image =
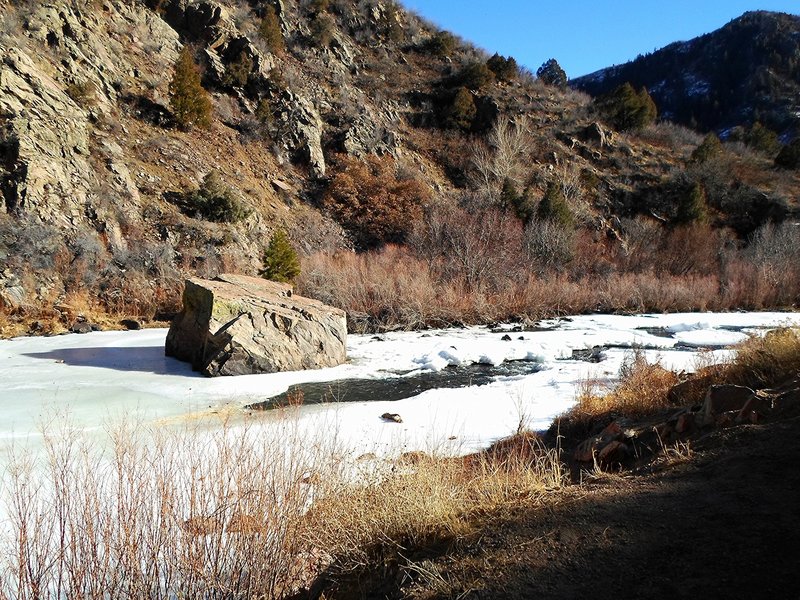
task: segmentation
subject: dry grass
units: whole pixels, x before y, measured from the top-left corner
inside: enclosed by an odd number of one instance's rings
[[[579,393],[575,407],[568,412],[568,418],[574,422],[590,422],[611,413],[619,417],[637,418],[652,414],[671,405],[667,395],[670,388],[678,382],[677,374],[664,368],[659,362],[648,362],[643,352],[636,350],[623,365],[620,373],[621,381],[617,387],[606,393],[598,392],[597,387],[589,384]]]
[[[0,511],[9,517],[0,531],[0,600],[52,598],[280,598],[298,591],[332,556],[338,569],[350,569],[365,564],[379,550],[396,553],[406,545],[456,540],[475,530],[477,518],[514,504],[536,502],[564,482],[564,475],[556,452],[541,448],[534,438],[522,436],[505,451],[472,459],[422,459],[413,465],[390,461],[352,462],[344,456],[332,431],[312,440],[289,411],[280,436],[266,436],[245,426],[159,430],[123,426],[110,431],[107,440],[96,444],[67,425],[44,429],[44,450],[34,454],[19,448],[11,448],[8,468],[0,484]]]
[[[390,466],[390,472],[374,473],[371,482],[354,484],[343,482],[327,490],[325,499],[314,506],[309,516],[313,524],[311,543],[332,553],[337,558],[336,567],[343,571],[364,567],[376,559],[383,560],[409,547],[418,548],[454,543],[474,532],[485,523],[484,519],[512,506],[538,504],[548,493],[564,485],[566,475],[556,450],[544,448],[533,436],[521,435],[506,443],[504,451],[484,453],[463,459],[423,459],[412,467]]]
[[[800,328],[783,327],[769,332],[762,337],[756,335],[739,346],[736,356],[733,361],[722,369],[721,378],[726,381],[754,387],[779,384],[792,377],[797,377],[800,372]]]

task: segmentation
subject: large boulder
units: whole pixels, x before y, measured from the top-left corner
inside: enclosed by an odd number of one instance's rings
[[[194,368],[209,376],[250,374],[329,367],[343,363],[346,359],[346,316],[343,311],[304,297],[293,295],[291,286],[243,275],[221,275],[214,280],[187,279],[183,296],[183,309],[172,322],[166,341],[165,354],[191,363]]]

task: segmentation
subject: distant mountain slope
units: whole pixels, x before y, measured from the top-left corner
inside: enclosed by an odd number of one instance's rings
[[[664,118],[702,130],[722,130],[759,121],[780,133],[794,134],[800,122],[800,16],[782,13],[758,11],[746,13],[718,30],[686,42],[677,42],[623,65],[604,69],[572,81],[571,86],[594,95],[603,94],[626,82],[648,88]]]

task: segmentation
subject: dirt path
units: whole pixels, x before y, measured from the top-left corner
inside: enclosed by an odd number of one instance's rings
[[[479,538],[439,556],[408,550],[416,564],[435,577],[420,575],[420,570],[399,569],[395,584],[364,585],[359,594],[366,598],[529,598],[534,599],[609,598],[800,598],[800,419],[765,425],[750,425],[715,432],[691,461],[652,475],[619,477],[575,487],[553,505],[505,515]]]
[[[480,566],[481,576],[475,583],[481,588],[465,597],[480,598],[800,598],[798,579],[800,568],[800,419],[787,422],[720,431],[708,441],[712,448],[695,456],[694,461],[652,476],[628,478],[594,486],[588,485],[576,496],[547,511],[519,515],[505,524],[495,539],[483,540],[474,558],[454,556],[451,567],[461,571],[470,566]]]

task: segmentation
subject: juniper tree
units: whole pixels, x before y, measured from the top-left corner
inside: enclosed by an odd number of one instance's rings
[[[260,35],[269,49],[274,54],[279,55],[283,53],[285,49],[285,44],[278,17],[273,6],[267,5],[264,10],[264,14],[258,29]]]
[[[723,150],[721,142],[718,136],[715,133],[711,132],[706,135],[702,141],[692,153],[690,159],[692,163],[702,164],[722,154]]]
[[[190,129],[195,126],[202,128],[209,128],[211,124],[211,102],[207,93],[201,84],[199,69],[193,60],[188,46],[184,46],[174,66],[174,73],[169,86],[170,100],[170,106],[179,126],[184,129]]]
[[[630,83],[625,83],[606,95],[597,99],[596,104],[606,121],[619,131],[625,131],[641,129],[654,122],[657,116],[657,107],[644,86],[637,92]]]
[[[551,181],[548,185],[545,193],[537,209],[537,216],[539,220],[547,221],[551,221],[564,227],[572,227],[574,224],[574,219],[560,185],[556,181]]]
[[[262,277],[274,281],[286,283],[295,279],[300,273],[300,263],[296,252],[292,246],[286,234],[283,230],[277,230],[272,236],[263,257],[263,267],[260,273]]]
[[[444,124],[447,128],[469,130],[477,114],[477,108],[474,101],[472,93],[465,87],[460,87],[455,92],[452,99],[443,112]]]
[[[555,58],[551,58],[540,66],[536,74],[540,81],[548,85],[560,88],[566,88],[568,81],[566,73]]]

